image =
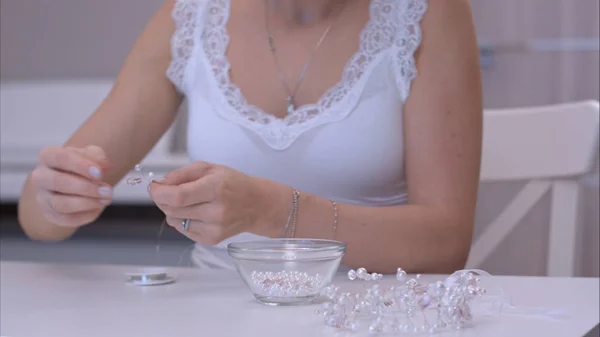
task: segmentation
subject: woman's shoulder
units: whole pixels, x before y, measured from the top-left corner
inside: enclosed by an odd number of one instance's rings
[[[167,76],[181,93],[186,91],[186,69],[193,54],[193,50],[197,41],[198,32],[209,0],[168,0],[166,6],[170,7],[172,31],[173,31],[170,46],[172,59],[166,72]]]
[[[469,0],[454,0],[452,1],[429,1],[428,8],[422,20],[421,26],[423,41],[423,48],[437,49],[439,51],[442,49],[453,49],[460,50],[464,48],[471,48],[476,37],[471,9]]]

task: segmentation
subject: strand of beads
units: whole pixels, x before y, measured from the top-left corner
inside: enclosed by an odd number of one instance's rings
[[[133,186],[138,185],[144,182],[150,183],[151,182],[156,178],[154,173],[150,172],[146,174],[143,173],[143,168],[141,164],[137,164],[134,168],[134,174],[129,176],[126,180],[126,184]]]
[[[325,324],[339,329],[358,330],[362,322],[366,322],[370,334],[427,333],[434,333],[448,328],[461,329],[470,323],[472,319],[470,303],[475,297],[484,294],[485,290],[479,286],[479,278],[470,271],[460,271],[453,274],[444,281],[430,284],[420,283],[420,274],[413,278],[409,278],[404,270],[398,268],[396,276],[397,283],[393,286],[383,287],[377,282],[384,277],[377,273],[370,274],[363,268],[348,271],[348,279],[365,281],[370,285],[357,293],[341,293],[339,287],[333,285],[326,288],[322,294],[331,301],[324,304],[323,311]]]
[[[365,268],[359,268],[355,271],[356,270],[350,270],[348,273],[348,278],[353,281],[357,279],[367,281],[377,281],[382,279],[384,275],[375,273],[369,274]]]

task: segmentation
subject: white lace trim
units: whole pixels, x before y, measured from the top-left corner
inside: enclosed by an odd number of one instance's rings
[[[403,8],[398,11],[399,15],[399,21],[404,23],[400,27],[395,43],[396,75],[396,79],[397,85],[400,91],[402,101],[406,101],[410,92],[412,81],[417,77],[417,71],[415,59],[415,54],[421,43],[421,31],[420,22],[427,10],[427,0],[405,0]]]
[[[352,112],[358,103],[372,69],[384,59],[385,50],[393,50],[396,54],[396,66],[398,70],[397,82],[404,100],[408,95],[411,81],[417,74],[413,55],[420,42],[420,34],[419,21],[426,9],[426,0],[372,0],[370,7],[370,18],[360,35],[359,48],[346,65],[343,71],[341,80],[331,88],[314,104],[304,105],[282,119],[267,113],[258,107],[249,104],[238,87],[230,81],[229,72],[231,66],[226,56],[226,51],[230,40],[226,28],[230,10],[230,0],[209,0],[202,30],[201,46],[209,70],[213,75],[212,81],[217,88],[215,95],[211,95],[211,103],[216,104],[215,111],[224,118],[255,132],[271,147],[278,150],[286,149],[303,133],[318,126],[342,120]],[[178,0],[173,15],[178,27],[173,39],[173,60],[168,72],[169,76],[179,88],[185,88],[186,66],[193,52],[193,47],[198,29],[197,19],[198,1],[190,0]]]
[[[199,0],[177,0],[172,11],[172,16],[175,26],[175,30],[171,40],[171,61],[166,73],[167,76],[180,92],[186,92],[188,71],[186,71],[198,37],[198,30],[200,21],[198,16],[201,12]]]

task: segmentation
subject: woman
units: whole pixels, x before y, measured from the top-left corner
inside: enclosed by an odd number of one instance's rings
[[[40,153],[40,163],[26,182],[18,211],[22,227],[33,240],[62,240],[72,235],[77,228],[94,221],[111,201],[111,188],[148,152],[173,121],[183,96],[189,100],[188,150],[195,163],[174,171],[148,188],[152,198],[167,217],[167,223],[198,243],[193,260],[205,268],[230,266],[222,246],[229,241],[265,237],[335,238],[349,244],[343,264],[352,267],[365,267],[374,272],[389,273],[400,267],[412,272],[450,272],[463,267],[469,251],[478,183],[481,140],[481,96],[477,46],[468,1],[386,0],[168,0],[151,21],[131,51],[110,94],[89,120],[61,147],[48,147]]]

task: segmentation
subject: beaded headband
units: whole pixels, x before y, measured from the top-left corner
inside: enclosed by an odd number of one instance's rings
[[[317,313],[323,315],[324,323],[328,326],[347,331],[358,331],[365,323],[370,335],[387,334],[433,334],[447,330],[457,330],[473,325],[474,311],[477,315],[488,316],[511,315],[560,319],[570,316],[565,308],[528,307],[517,307],[512,305],[501,289],[497,295],[487,295],[488,291],[480,286],[480,276],[492,276],[483,270],[462,270],[455,272],[444,280],[432,283],[422,283],[420,274],[410,279],[404,270],[398,268],[396,275],[397,283],[383,288],[379,283],[383,275],[375,273],[369,274],[365,268],[348,271],[348,279],[352,281],[359,280],[364,282],[360,291],[353,293],[340,291],[340,287],[333,285],[325,288],[322,293],[328,300]]]
[[[348,271],[348,279],[365,281],[369,286],[363,285],[363,289],[357,293],[341,292],[339,287],[332,285],[324,289],[323,295],[330,300],[324,304],[322,312],[325,324],[332,327],[354,331],[358,330],[362,323],[367,322],[369,334],[388,333],[434,333],[448,328],[460,329],[468,325],[472,319],[470,303],[475,297],[485,294],[486,290],[479,286],[480,280],[476,272],[467,270],[455,272],[444,281],[428,284],[420,283],[420,274],[413,278],[409,278],[404,270],[399,268],[396,275],[397,284],[387,287],[382,287],[378,281],[382,279],[382,275],[377,273],[369,274],[364,267]]]

